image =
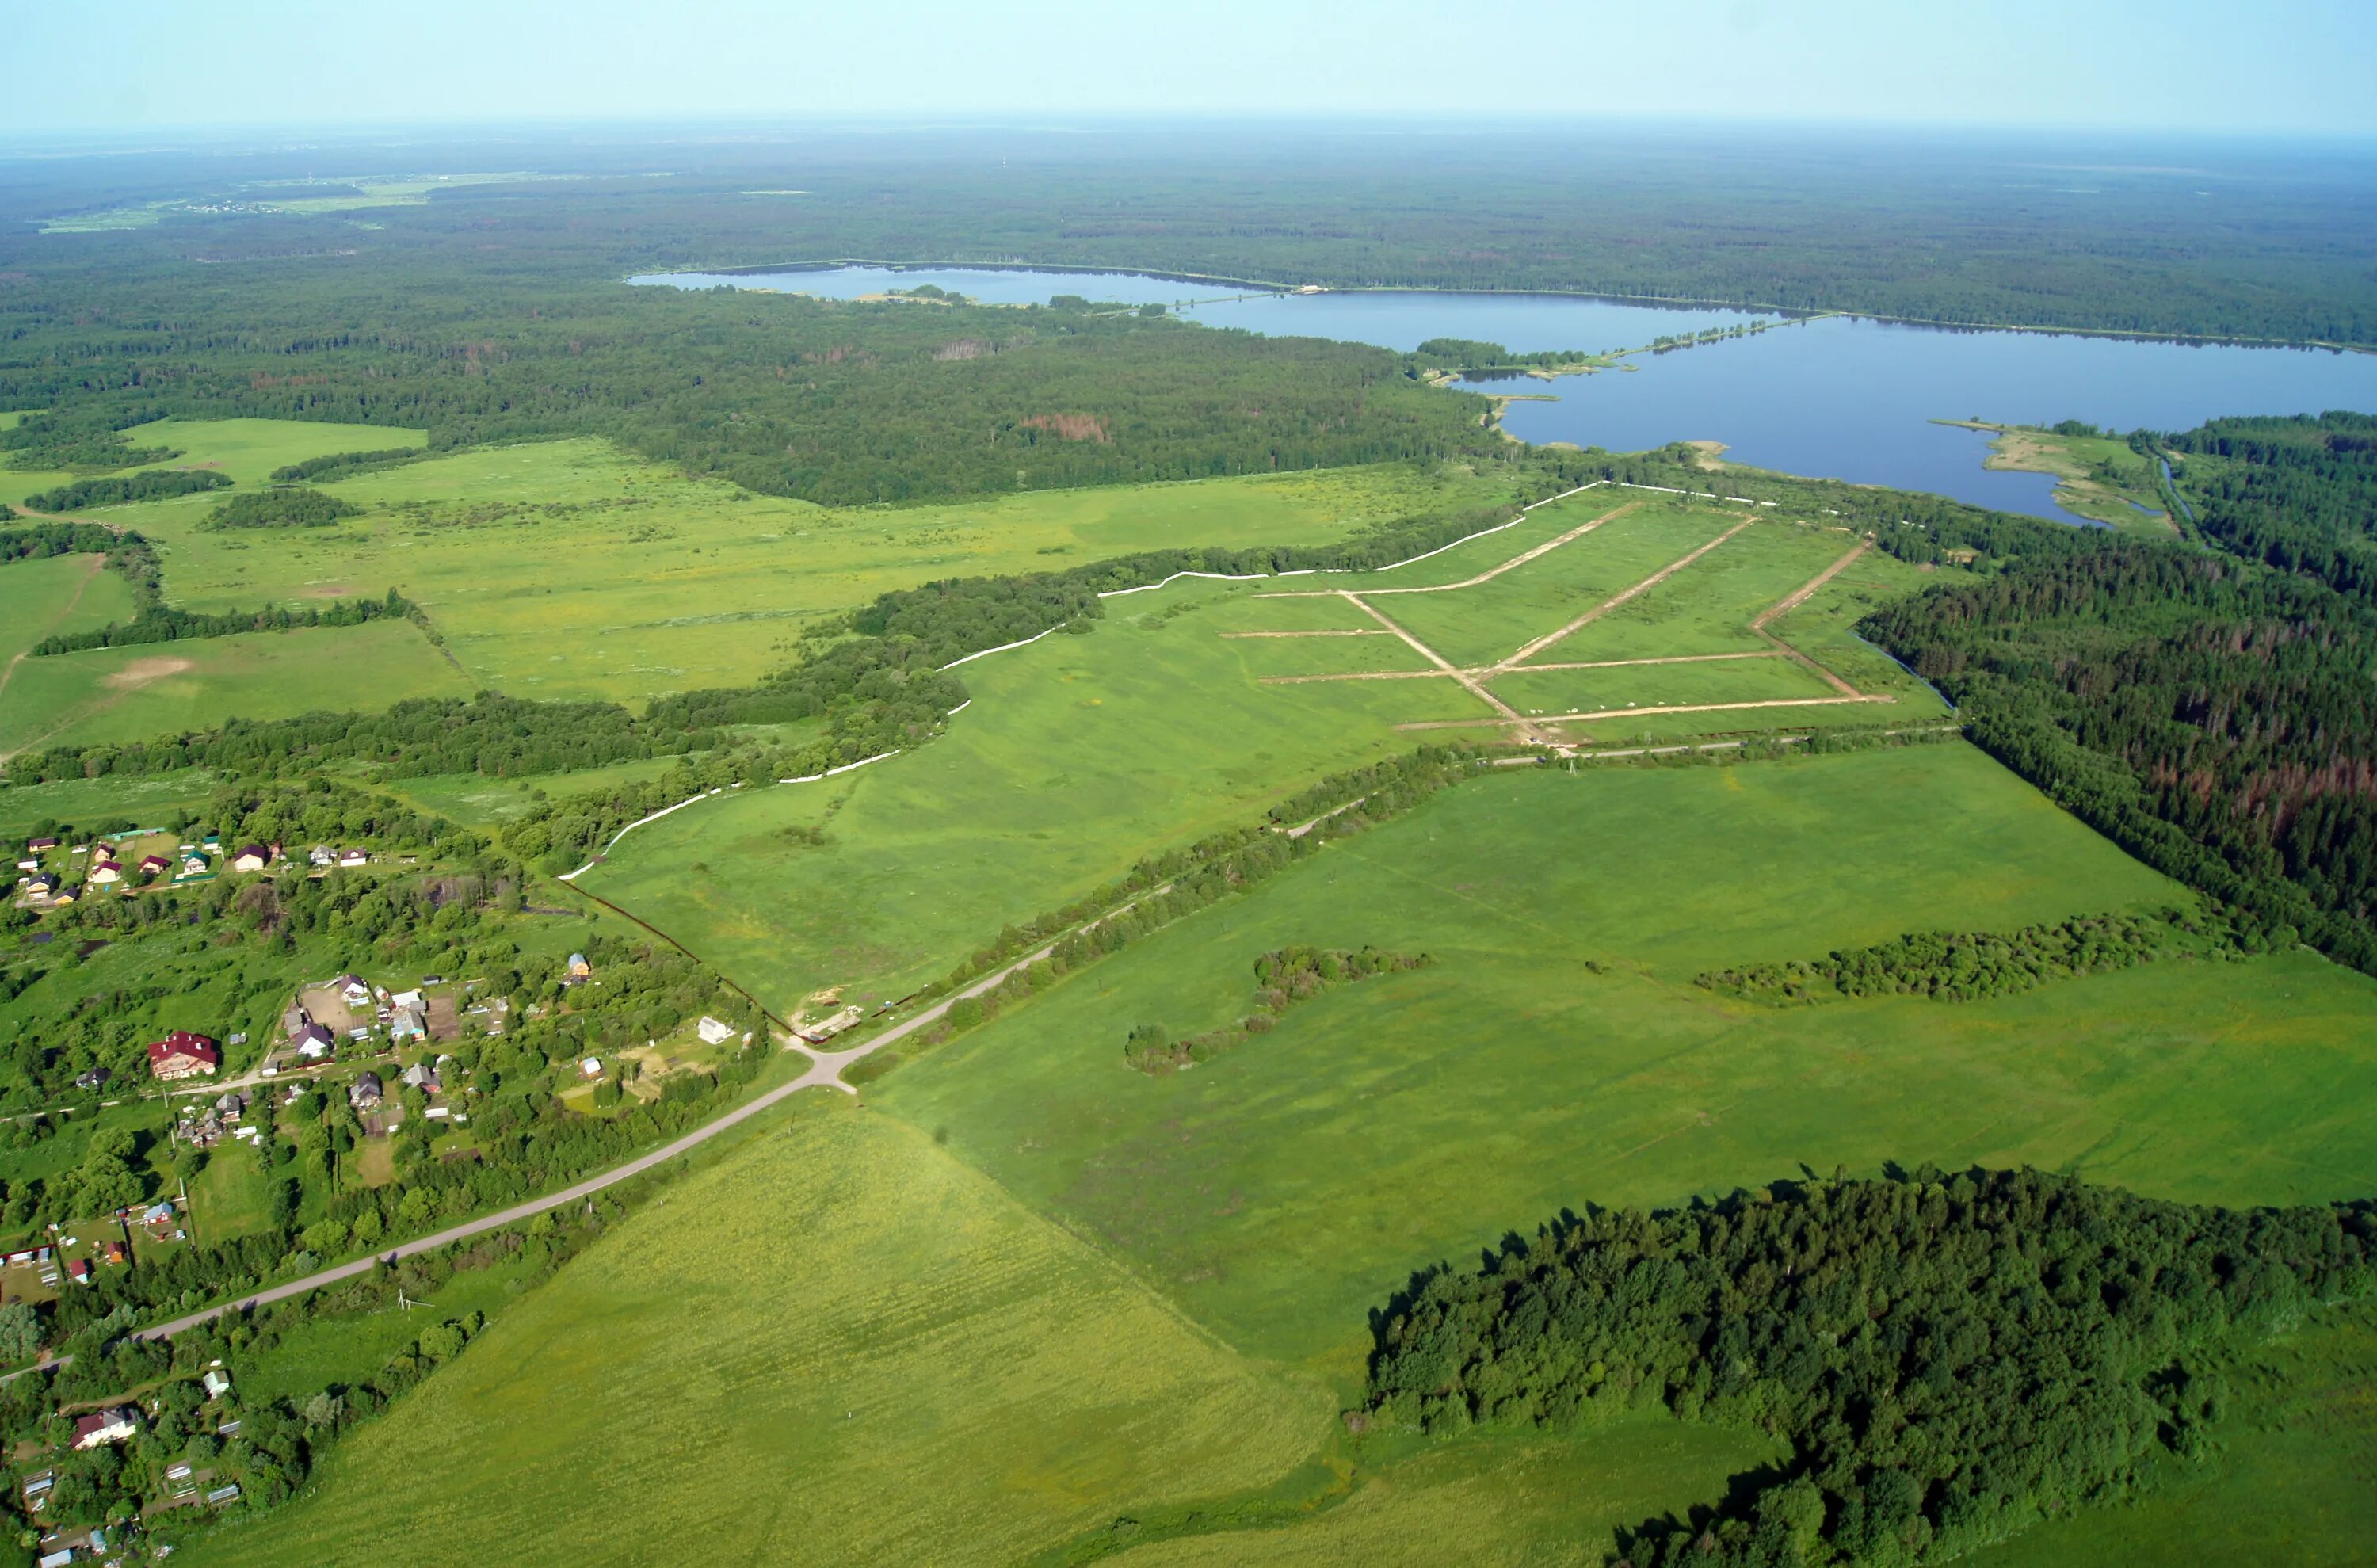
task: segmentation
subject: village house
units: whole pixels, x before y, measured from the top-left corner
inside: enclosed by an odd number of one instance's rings
[[[86,877],[88,882],[94,885],[109,885],[121,881],[123,875],[123,868],[111,859],[102,859],[91,864]]]
[[[89,1450],[104,1444],[120,1443],[137,1435],[140,1428],[140,1415],[135,1407],[127,1405],[112,1407],[80,1417],[75,1422],[73,1448],[78,1451]]]
[[[113,843],[102,842],[91,846],[91,853],[97,860],[114,860],[116,854],[116,847]]]
[[[706,1014],[699,1019],[697,1027],[699,1037],[707,1044],[719,1045],[732,1038],[735,1032],[732,1025]]]
[[[86,1286],[90,1284],[94,1271],[93,1266],[87,1258],[78,1258],[69,1261],[66,1265],[66,1274],[74,1284]]]
[[[185,876],[196,876],[205,874],[209,868],[209,862],[201,856],[193,854],[185,856],[182,862],[182,873]]]
[[[348,1095],[351,1107],[358,1110],[368,1110],[378,1107],[384,1096],[384,1083],[376,1072],[367,1071],[358,1075],[349,1089]]]
[[[29,852],[36,854],[54,849],[60,844],[60,840],[54,836],[42,836],[30,839],[27,845]]]
[[[18,870],[29,872],[38,870],[42,862],[36,857],[20,858],[17,864]]]
[[[358,976],[349,974],[339,976],[333,983],[339,988],[342,999],[351,1007],[368,1006],[373,1000],[370,987]]]
[[[301,1058],[309,1060],[318,1060],[334,1054],[335,1039],[330,1030],[321,1024],[309,1020],[291,1036],[291,1042]]]
[[[173,1081],[203,1075],[211,1076],[220,1065],[220,1053],[214,1041],[208,1037],[183,1031],[175,1031],[163,1041],[153,1043],[147,1048],[152,1075],[161,1081]]]
[[[578,983],[591,978],[591,965],[582,952],[572,952],[567,961],[565,976],[566,983]]]
[[[47,872],[37,872],[27,880],[28,891],[35,897],[46,898],[55,894],[61,882],[55,874]]]
[[[328,868],[334,864],[336,857],[335,853],[328,846],[318,844],[311,847],[308,856],[309,863],[316,868]]]
[[[244,1113],[246,1107],[246,1097],[238,1091],[228,1091],[219,1098],[215,1105],[215,1112],[226,1121],[237,1120]]]
[[[365,866],[369,858],[366,853],[361,849],[350,848],[341,852],[338,858],[338,864],[340,868],[351,868]]]
[[[313,1022],[310,1014],[300,1000],[293,1000],[283,1011],[281,1021],[281,1029],[285,1037],[293,1038],[301,1030]]]
[[[424,1060],[408,1067],[401,1075],[401,1081],[406,1087],[421,1089],[424,1094],[435,1095],[442,1091],[442,1081],[428,1061]]]
[[[233,1385],[232,1380],[226,1372],[218,1368],[209,1370],[202,1375],[201,1382],[209,1399],[221,1399],[231,1392]]]
[[[409,1039],[419,1039],[426,1036],[425,1020],[417,1006],[399,1005],[393,1011],[389,1024],[389,1036],[392,1043]]]
[[[243,845],[231,858],[233,870],[244,872],[262,871],[270,864],[271,856],[266,846],[257,844]]]
[[[139,863],[139,870],[144,876],[154,877],[170,872],[173,868],[173,862],[165,856],[151,854],[143,857]]]
[[[101,1089],[113,1078],[111,1070],[104,1067],[97,1067],[77,1076],[73,1084],[79,1089]]]

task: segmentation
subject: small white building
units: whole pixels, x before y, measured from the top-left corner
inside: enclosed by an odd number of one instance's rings
[[[723,1044],[734,1036],[735,1030],[730,1024],[706,1014],[698,1021],[697,1031],[699,1038],[708,1044],[714,1045]]]

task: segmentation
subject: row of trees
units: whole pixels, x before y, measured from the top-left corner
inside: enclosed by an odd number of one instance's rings
[[[2231,937],[2224,921],[2204,922],[2175,907],[2151,915],[2113,914],[2037,924],[2011,932],[1942,931],[1910,933],[1879,944],[1835,951],[1822,960],[1764,964],[1702,973],[1693,983],[1714,991],[1778,1005],[1908,994],[1953,1002],[2021,993],[2054,980],[2132,967],[2180,952],[2226,950]],[[2245,951],[2267,945],[2257,933]],[[2183,937],[2202,937],[2205,941],[2185,943]]]
[[[1781,1457],[1738,1480],[1722,1504],[1621,1532],[1619,1550],[1631,1568],[1786,1568],[1843,1560],[1888,1567],[1949,1561],[2072,1507],[2119,1498],[2158,1454],[2201,1455],[2225,1405],[2221,1361],[2233,1344],[2293,1325],[2314,1305],[2377,1291],[2377,1216],[2367,1206],[2237,1212],[2157,1202],[2037,1171],[1971,1170],[1948,1178],[1928,1168],[1910,1177],[1784,1184],[1673,1213],[1593,1209],[1507,1241],[1475,1271],[1430,1270],[1377,1315],[1365,1420],[1449,1432],[1477,1424],[1575,1430],[1648,1403],[1687,1418],[1760,1426],[1785,1441]]]
[[[1371,947],[1351,950],[1295,946],[1263,954],[1254,962],[1256,990],[1248,1011],[1232,1023],[1176,1041],[1161,1024],[1142,1023],[1131,1029],[1125,1045],[1125,1062],[1136,1071],[1162,1077],[1236,1047],[1254,1035],[1270,1032],[1285,1011],[1334,987],[1384,975],[1423,968],[1434,962],[1429,955],[1399,953]]]
[[[233,483],[229,476],[214,470],[147,469],[128,475],[86,478],[27,496],[24,505],[36,512],[55,513],[134,502],[151,501],[228,487]]]

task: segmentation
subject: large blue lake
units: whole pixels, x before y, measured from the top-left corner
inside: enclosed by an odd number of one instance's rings
[[[2168,343],[2043,333],[1961,331],[1832,317],[1785,324],[1741,339],[1628,361],[1634,368],[1544,381],[1526,378],[1463,382],[1475,391],[1547,394],[1557,401],[1511,402],[1502,426],[1519,439],[1637,450],[1681,439],[1722,441],[1731,461],[1786,472],[1932,492],[2001,509],[2060,519],[2049,476],[1985,471],[1987,435],[1929,423],[1945,418],[2044,424],[2076,418],[2111,428],[2185,429],[2216,415],[2377,409],[2377,354]],[[1238,295],[1223,287],[1123,273],[850,268],[763,274],[662,274],[632,281],[690,287],[727,285],[852,298],[928,283],[992,304],[1035,304],[1060,293],[1135,305],[1157,303],[1210,325],[1336,339],[1406,351],[1435,336],[1496,341],[1516,352],[1617,350],[1682,333],[1760,318],[1745,312],[1656,306],[1572,296],[1415,292]]]

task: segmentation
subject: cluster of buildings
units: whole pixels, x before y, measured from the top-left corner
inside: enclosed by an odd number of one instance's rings
[[[170,846],[160,844],[137,856],[123,845],[171,837],[166,829],[147,829],[118,836],[118,840],[67,845],[53,835],[30,838],[17,862],[19,892],[31,906],[43,909],[67,906],[92,893],[112,888],[128,895],[145,889],[209,880],[216,874],[222,851],[218,838]]]

